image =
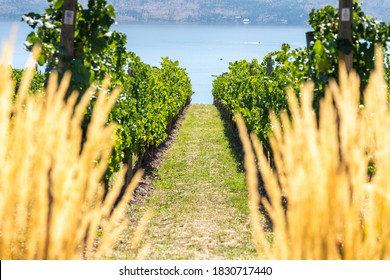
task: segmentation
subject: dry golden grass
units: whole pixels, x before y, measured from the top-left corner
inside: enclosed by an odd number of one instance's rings
[[[239,122],[240,134],[245,149],[247,182],[250,193],[251,221],[253,236],[259,258],[272,259],[390,259],[390,115],[383,70],[382,56],[378,51],[375,70],[372,74],[364,99],[364,106],[359,106],[359,81],[356,73],[347,74],[344,67],[340,67],[341,75],[338,86],[335,81],[331,83],[321,104],[319,123],[311,106],[313,85],[309,83],[301,89],[299,103],[294,93],[288,92],[292,121],[284,113],[279,121],[273,116],[274,135],[271,140],[275,161],[275,169],[271,169],[255,136],[250,140],[241,117],[237,117]],[[260,214],[257,206],[261,200],[269,214],[273,225],[272,242],[266,237],[270,235],[260,224]],[[270,197],[270,202],[259,196],[255,158],[264,181],[265,188]],[[371,179],[367,172],[370,160],[376,163],[376,174]],[[287,212],[281,202],[284,197],[288,200]]]
[[[0,228],[0,259],[97,259],[109,257],[111,248],[128,222],[125,211],[141,173],[136,174],[118,206],[112,211],[114,203],[120,192],[125,172],[124,168],[120,171],[114,184],[106,199],[102,200],[104,187],[101,183],[102,176],[106,169],[114,139],[114,125],[106,125],[108,113],[116,100],[119,90],[113,91],[110,95],[106,94],[108,81],[98,95],[95,110],[87,134],[87,138],[81,148],[82,138],[81,121],[94,89],[90,89],[83,97],[80,103],[75,107],[77,95],[73,94],[65,104],[63,98],[70,80],[70,74],[66,75],[58,87],[55,73],[51,76],[47,89],[41,96],[28,96],[27,92],[33,73],[33,67],[28,67],[15,102],[13,99],[13,82],[11,78],[11,68],[8,61],[11,48],[6,47],[0,69]]]

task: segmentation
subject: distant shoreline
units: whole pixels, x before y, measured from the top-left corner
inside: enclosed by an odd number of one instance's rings
[[[168,24],[211,25],[228,25],[269,26],[297,26],[308,25],[309,17],[310,12],[314,9],[319,9],[329,5],[338,8],[337,0],[309,0],[305,1],[299,0],[261,1],[248,0],[232,1],[227,0],[211,1],[201,0],[185,1],[157,0],[144,1],[138,0],[132,2],[132,4],[125,0],[107,1],[107,3],[114,6],[116,17],[116,22],[123,24]],[[31,12],[42,14],[48,6],[46,0],[4,0],[1,5],[0,17],[0,21],[21,21],[22,15]],[[386,23],[390,20],[390,16],[387,12],[390,8],[390,0],[372,0],[368,1],[358,0],[363,2],[363,9],[365,14],[377,19]],[[79,0],[85,9],[88,0]]]
[[[220,25],[225,26],[263,26],[267,27],[274,26],[280,26],[287,27],[291,26],[293,27],[306,26],[310,27],[309,23],[285,23],[277,22],[273,23],[269,22],[270,23],[264,23],[250,22],[249,24],[241,22],[234,22],[224,21],[218,22],[196,21],[164,21],[162,20],[138,21],[122,19],[120,16],[116,20],[117,24],[150,24],[177,25],[175,24],[182,25],[207,25],[216,26]],[[22,22],[22,14],[20,18],[16,17],[0,17],[0,22]]]

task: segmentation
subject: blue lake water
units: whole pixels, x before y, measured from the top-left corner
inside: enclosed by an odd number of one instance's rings
[[[309,31],[310,26],[274,26],[230,25],[191,25],[169,24],[117,24],[114,28],[126,34],[128,39],[128,50],[134,52],[141,57],[142,61],[157,67],[164,56],[180,62],[180,66],[186,68],[192,82],[194,94],[191,102],[209,104],[213,101],[211,92],[213,77],[227,71],[229,62],[243,59],[248,60],[257,59],[261,60],[267,53],[280,49],[282,43],[287,43],[294,47],[304,47],[306,43],[305,38],[305,32]],[[28,33],[32,30],[24,22],[15,23],[18,29],[14,53],[13,65],[17,68],[23,68],[30,54],[23,47],[23,43]],[[9,36],[14,23],[7,22],[0,24],[0,38],[3,43]]]

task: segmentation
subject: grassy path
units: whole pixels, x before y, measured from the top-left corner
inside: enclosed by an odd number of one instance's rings
[[[145,208],[154,211],[154,217],[146,233],[145,239],[153,244],[148,259],[255,259],[255,252],[251,242],[251,236],[249,231],[247,195],[243,170],[238,167],[237,162],[229,146],[229,141],[225,134],[225,128],[216,108],[211,105],[192,105],[179,131],[178,140],[168,152],[162,166],[158,171],[159,179],[154,181],[155,192],[146,203]]]

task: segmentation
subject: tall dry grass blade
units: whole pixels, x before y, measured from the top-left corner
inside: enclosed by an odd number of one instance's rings
[[[138,248],[145,232],[151,220],[153,215],[152,212],[146,212],[140,221],[134,233],[134,236],[131,243],[131,249],[134,250]]]
[[[257,174],[255,163],[255,159],[252,148],[250,139],[243,118],[239,115],[235,115],[236,120],[240,138],[243,144],[243,147],[245,151],[245,168],[247,176],[246,181],[248,186],[249,198],[250,219],[250,223],[252,232],[252,238],[259,257],[264,251],[268,252],[267,242],[266,241],[266,235],[261,231],[261,227],[260,223],[261,217],[258,207],[260,202],[260,196],[257,190],[258,185]]]
[[[73,93],[65,104],[64,99],[70,80],[70,74],[66,73],[59,87],[57,74],[53,73],[43,94],[34,97],[27,94],[33,71],[27,71],[15,101],[13,101],[13,82],[11,78],[11,69],[8,65],[0,64],[0,166],[0,249],[0,259],[68,259],[97,258],[108,256],[113,244],[128,223],[124,210],[141,175],[137,175],[116,209],[111,211],[124,181],[115,182],[113,192],[108,195],[109,199],[103,201],[104,186],[101,182],[114,141],[115,125],[107,125],[108,115],[120,91],[116,90],[107,95],[107,85],[99,92],[93,116],[88,131],[86,140],[83,144],[81,123],[91,95],[94,90],[90,89],[76,106],[77,93]],[[118,178],[124,177],[125,167],[119,173]],[[103,229],[103,237],[99,239],[99,229]]]
[[[263,178],[265,188],[269,196],[269,202],[261,198],[272,220],[274,234],[270,250],[264,250],[264,244],[255,241],[259,256],[271,259],[390,259],[390,219],[390,181],[387,176],[390,172],[390,114],[383,69],[383,57],[378,50],[375,70],[372,74],[364,96],[364,106],[359,104],[360,99],[359,78],[353,71],[349,73],[341,65],[339,83],[331,82],[320,105],[319,121],[311,106],[313,85],[309,84],[302,88],[299,103],[294,92],[288,92],[291,120],[287,114],[282,114],[280,120],[272,116],[274,135],[270,140],[274,155],[275,170],[270,167],[258,141],[254,139],[252,144],[247,139],[242,139],[245,150],[248,190],[253,192],[256,173],[252,170],[255,165],[253,157],[252,145],[255,151],[259,170]],[[260,228],[260,232],[254,232],[258,239],[264,242],[265,229]],[[373,168],[372,163],[375,167],[375,174],[371,177],[368,173],[368,167]],[[251,211],[252,219],[259,222],[258,214]],[[280,203],[283,198],[287,199],[287,204]]]
[[[150,242],[146,244],[140,249],[136,258],[136,260],[145,260],[146,258],[149,254],[152,247],[152,245]]]
[[[123,219],[123,217],[126,217],[126,208],[128,203],[131,199],[134,191],[139,181],[143,175],[143,171],[138,171],[134,176],[130,184],[127,188],[120,202],[115,209],[112,215],[104,221],[103,226],[104,231],[108,233],[104,233],[99,245],[99,250],[96,254],[96,257],[99,258],[103,257],[106,253],[104,252],[109,252],[111,248],[113,248],[114,243],[122,232],[123,228],[127,226],[129,222]],[[112,208],[112,203],[103,205],[102,209],[104,214],[106,208],[107,209]],[[121,175],[122,181],[124,178],[125,172]],[[105,218],[104,216],[101,218]]]

